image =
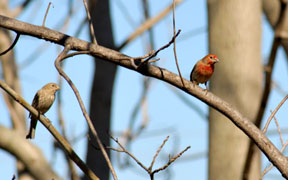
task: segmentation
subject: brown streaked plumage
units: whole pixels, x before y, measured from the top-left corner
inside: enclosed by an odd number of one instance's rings
[[[212,75],[214,71],[214,64],[218,62],[219,62],[218,56],[210,54],[208,55],[207,55],[197,62],[193,68],[193,69],[190,75],[190,81],[192,81],[194,85],[195,84],[204,83],[206,87],[207,90],[207,82],[210,78]]]
[[[55,99],[55,93],[60,89],[56,83],[48,83],[39,90],[37,92],[34,97],[32,104],[33,107],[38,110],[38,112],[42,115],[43,115],[49,110],[53,103]],[[29,132],[26,137],[26,139],[31,139],[35,138],[35,133],[38,117],[36,117],[30,113],[29,116],[29,117],[31,120]]]

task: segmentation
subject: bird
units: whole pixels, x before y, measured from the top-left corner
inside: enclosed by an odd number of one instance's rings
[[[58,85],[55,83],[49,83],[45,85],[39,90],[38,90],[34,97],[32,102],[32,106],[39,112],[38,117],[34,116],[30,112],[29,117],[31,120],[30,125],[29,132],[26,137],[26,139],[34,139],[35,137],[35,133],[37,122],[41,114],[42,115],[43,115],[49,110],[53,103],[55,99],[55,95],[58,90],[60,89]]]
[[[197,62],[194,66],[191,72],[190,77],[190,81],[194,84],[199,85],[199,83],[203,84],[204,83],[206,87],[206,91],[207,89],[208,91],[207,82],[210,78],[212,75],[214,71],[214,64],[218,62],[219,62],[219,60],[217,56],[212,54],[208,54]]]

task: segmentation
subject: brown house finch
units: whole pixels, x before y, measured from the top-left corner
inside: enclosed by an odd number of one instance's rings
[[[47,112],[52,105],[55,99],[55,93],[60,89],[57,84],[53,83],[48,83],[39,90],[37,92],[33,100],[32,105],[39,113],[39,117],[41,113],[42,116],[43,115]],[[38,117],[35,116],[30,113],[29,116],[31,119],[30,127],[29,132],[26,137],[26,139],[32,139],[35,137],[35,133]]]
[[[195,84],[204,83],[206,87],[207,90],[207,82],[210,78],[212,75],[214,71],[214,64],[218,62],[219,60],[217,56],[209,54],[210,55],[207,55],[197,62],[193,68],[193,69],[190,75],[190,81],[192,81],[194,85]]]

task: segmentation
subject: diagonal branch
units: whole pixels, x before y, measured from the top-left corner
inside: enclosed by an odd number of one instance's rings
[[[119,52],[106,48],[102,46],[89,43],[83,40],[77,39],[59,32],[26,23],[0,15],[0,27],[8,29],[27,35],[47,40],[62,46],[70,44],[71,50],[82,51],[89,51],[91,55],[132,70],[147,76],[153,77],[170,84],[195,97],[221,113],[229,119],[250,138],[254,141],[254,142],[282,174],[286,178],[288,178],[288,160],[272,143],[252,122],[252,121],[245,117],[237,110],[228,103],[217,96],[210,92],[204,92],[199,86],[194,86],[190,81],[183,79],[186,86],[183,89],[182,83],[179,76],[174,73],[154,65],[149,64],[143,68],[136,68],[134,67],[130,57]]]
[[[116,180],[118,179],[114,169],[107,153],[105,149],[91,120],[87,112],[78,90],[72,81],[62,69],[60,63],[67,57],[71,57],[68,53],[70,50],[70,45],[66,45],[64,49],[55,60],[55,66],[59,73],[68,83],[74,92],[78,101],[84,116],[92,133],[96,140],[99,147],[112,173],[114,180]]]
[[[272,119],[280,108],[284,103],[287,99],[288,97],[288,96],[287,94],[278,105],[274,111],[272,113],[268,119],[263,130],[264,135],[267,131],[269,125]]]
[[[281,36],[283,29],[283,25],[287,20],[285,13],[287,13],[287,3],[283,1],[281,1],[281,9],[278,21],[276,24],[273,42],[269,58],[269,60],[265,68],[266,69],[265,74],[265,83],[260,105],[255,121],[255,124],[259,129],[263,118],[269,97],[271,89],[273,68],[274,66],[278,48],[279,48],[281,41]],[[249,175],[250,167],[251,166],[253,157],[255,153],[255,148],[254,143],[250,140],[248,151],[245,162],[245,164],[243,172],[243,180],[247,179]]]
[[[60,134],[51,123],[51,121],[47,118],[42,115],[39,118],[39,120],[49,131],[59,143],[68,155],[78,166],[86,175],[88,177],[92,180],[99,180],[99,179],[85,164],[74,151],[70,145]],[[38,111],[27,102],[17,93],[7,85],[4,81],[0,80],[0,87],[5,91],[16,101],[20,104],[26,109],[33,115],[38,116]]]

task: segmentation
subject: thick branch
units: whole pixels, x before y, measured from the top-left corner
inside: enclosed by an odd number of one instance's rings
[[[62,33],[38,26],[32,25],[2,16],[0,16],[0,27],[6,28],[21,33],[50,41],[60,45],[67,45],[69,44],[72,50],[85,51],[89,50],[91,55],[136,71],[147,76],[153,77],[166,82],[184,91],[189,94],[194,96],[213,108],[217,110],[228,118],[248,136],[252,139],[268,158],[279,170],[285,178],[288,178],[288,160],[281,153],[271,142],[249,119],[245,117],[228,103],[224,101],[210,92],[206,93],[198,86],[193,86],[191,82],[185,79],[184,82],[187,88],[183,88],[180,78],[175,74],[169,71],[153,65],[148,65],[142,68],[135,68],[127,56],[118,52],[101,46],[97,46],[76,38],[71,37]]]
[[[0,125],[0,148],[3,149],[8,152],[14,156],[24,164],[31,174],[35,179],[49,180],[53,179],[57,180],[61,179],[59,177],[53,170],[49,164],[46,160],[41,151],[27,140],[18,132],[16,130],[12,130],[4,127]]]

